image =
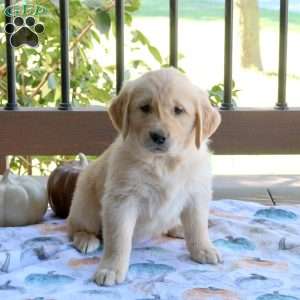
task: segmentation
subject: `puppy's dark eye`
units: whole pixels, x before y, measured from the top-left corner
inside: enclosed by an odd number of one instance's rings
[[[175,115],[179,115],[185,112],[184,108],[176,106],[175,105],[174,110]]]
[[[140,110],[146,114],[147,114],[151,113],[152,109],[150,105],[148,104],[144,104],[146,105],[142,105],[140,108]]]

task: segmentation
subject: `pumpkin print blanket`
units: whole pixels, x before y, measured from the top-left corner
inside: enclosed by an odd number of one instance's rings
[[[14,228],[0,228],[0,300],[68,300],[84,299],[111,300],[157,300],[161,299],[172,300],[204,300],[208,299],[225,300],[251,299],[260,300],[300,300],[300,206],[263,206],[255,203],[230,200],[212,201],[209,225],[211,238],[222,255],[224,262],[218,265],[200,265],[190,260],[184,240],[164,237],[144,242],[134,246],[127,279],[123,284],[113,287],[98,287],[91,279],[102,253],[102,248],[89,255],[82,255],[73,248],[66,234],[65,221],[54,218],[49,210],[43,223],[31,226]]]

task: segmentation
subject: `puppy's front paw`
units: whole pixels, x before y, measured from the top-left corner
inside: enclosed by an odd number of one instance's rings
[[[90,253],[95,251],[99,248],[100,244],[100,242],[98,238],[93,234],[88,233],[84,232],[78,232],[74,234],[73,241],[75,248],[81,252],[82,253],[87,254],[85,253]]]
[[[113,268],[104,268],[100,266],[97,270],[94,276],[94,280],[98,286],[99,285],[110,286],[121,283],[125,280],[125,273]]]
[[[193,260],[202,264],[217,264],[222,262],[222,261],[221,257],[216,249],[213,245],[209,245],[205,246],[191,254],[191,256]]]

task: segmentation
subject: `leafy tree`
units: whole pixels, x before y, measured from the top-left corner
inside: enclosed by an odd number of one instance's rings
[[[106,103],[111,97],[114,92],[115,68],[114,61],[111,62],[111,49],[114,44],[115,23],[114,8],[114,0],[71,0],[70,5],[70,57],[71,79],[71,93],[73,105],[88,105],[98,103]],[[60,45],[58,0],[42,0],[38,3],[47,7],[48,14],[39,18],[45,25],[45,32],[40,37],[40,44],[37,49],[22,47],[16,50],[17,84],[17,99],[19,104],[23,106],[57,106],[61,100],[60,85]],[[164,63],[160,53],[141,32],[132,27],[132,15],[140,6],[140,0],[127,0],[125,7],[125,21],[131,35],[130,49],[138,53],[142,46],[149,50],[150,56],[160,65]],[[0,104],[4,105],[7,89],[6,85],[5,44],[5,34],[0,35],[0,77],[1,81],[0,98]],[[129,69],[146,69],[150,69],[148,62],[137,59],[128,63]],[[99,59],[91,58],[91,53],[95,48],[102,59],[99,64]],[[1,15],[0,26],[4,28],[4,15]],[[127,78],[131,75],[127,72]]]
[[[209,99],[212,105],[217,107],[221,106],[222,103],[224,99],[224,84],[222,83],[221,83],[214,85],[209,91]],[[232,82],[232,102],[235,108],[236,107],[236,103],[238,96],[238,92],[239,94],[240,90],[236,89],[236,84],[234,80]]]

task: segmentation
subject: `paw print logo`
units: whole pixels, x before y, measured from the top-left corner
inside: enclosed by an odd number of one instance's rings
[[[25,19],[20,16],[14,17],[13,23],[6,24],[5,28],[5,32],[10,35],[10,42],[11,46],[16,47],[23,45],[27,45],[31,47],[37,47],[39,43],[39,39],[38,34],[43,33],[45,29],[43,23],[36,23],[35,17],[29,16]]]

